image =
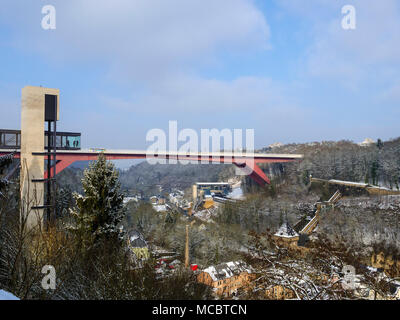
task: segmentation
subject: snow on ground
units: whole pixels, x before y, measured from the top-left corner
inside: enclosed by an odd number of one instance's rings
[[[245,198],[243,192],[242,188],[240,187],[236,188],[234,188],[231,193],[230,192],[227,196],[228,198],[241,200]]]
[[[12,294],[3,290],[0,290],[0,300],[21,300]]]
[[[252,273],[249,267],[242,261],[230,261],[232,262],[222,263],[216,266],[211,266],[203,270],[204,272],[208,273],[211,277],[213,281],[216,281],[225,279],[230,278],[242,272]]]
[[[123,204],[127,204],[129,201],[133,201],[137,202],[140,200],[136,197],[124,197],[123,202]]]
[[[275,234],[275,236],[277,236],[287,238],[291,238],[299,236],[299,235],[286,221],[279,229]]]
[[[158,212],[163,212],[167,211],[167,209],[166,205],[153,205],[154,210],[156,210]]]
[[[347,198],[343,198],[337,206],[338,207],[358,207],[361,209],[370,209],[389,210],[397,212],[400,212],[400,196],[396,195],[389,195],[391,196],[375,197],[365,197]]]
[[[216,215],[215,210],[210,209],[207,209],[203,210],[195,212],[194,216],[199,219],[206,222],[211,223],[213,223],[212,217]]]

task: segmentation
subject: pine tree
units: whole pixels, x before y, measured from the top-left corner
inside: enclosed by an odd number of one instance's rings
[[[74,230],[90,245],[100,240],[115,240],[119,239],[120,233],[118,226],[122,219],[125,213],[123,202],[123,195],[120,189],[119,175],[114,165],[106,160],[105,156],[101,154],[96,162],[90,163],[89,168],[84,171],[84,176],[82,180],[84,195],[74,193],[73,196],[76,202],[75,208],[71,210],[72,215],[75,221],[75,225]]]
[[[371,171],[372,181],[373,185],[377,185],[378,183],[378,174],[379,164],[378,160],[374,160],[372,163]]]
[[[174,216],[173,218],[170,212],[171,211],[168,211],[166,215],[164,223],[168,225],[173,225],[175,222]]]
[[[377,144],[376,144],[379,150],[381,150],[383,148],[384,144],[381,139],[378,139],[377,142]]]

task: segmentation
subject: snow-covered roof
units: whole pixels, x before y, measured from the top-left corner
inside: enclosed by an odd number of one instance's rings
[[[285,222],[279,229],[275,234],[275,236],[283,237],[287,238],[298,237],[299,235],[290,225],[288,222]]]
[[[154,210],[157,210],[155,211],[160,212],[167,211],[167,209],[166,205],[153,205]]]
[[[176,259],[175,260],[170,263],[170,264],[175,265],[181,264],[181,261],[180,261]]]
[[[2,290],[0,290],[0,300],[21,300],[12,294],[6,291]]]
[[[128,233],[129,241],[129,245],[133,248],[142,248],[147,247],[147,243],[144,239],[142,235],[136,230],[132,230]]]
[[[132,200],[138,202],[138,197],[124,197],[123,203],[125,204]]]
[[[204,272],[208,273],[211,277],[213,281],[217,281],[226,279],[239,274],[243,272],[251,273],[251,269],[250,268],[245,262],[241,261],[231,261],[233,262],[222,263],[216,266],[211,266],[203,270]]]

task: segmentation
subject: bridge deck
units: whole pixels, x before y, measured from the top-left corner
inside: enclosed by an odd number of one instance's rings
[[[105,151],[88,149],[82,149],[80,150],[61,150],[57,151],[57,156],[60,160],[65,157],[88,157],[90,158],[97,157],[102,153],[107,157],[112,157],[121,158],[126,157],[130,159],[136,158],[144,158],[148,157],[153,158],[157,157],[164,158],[168,158],[177,157],[178,159],[193,158],[199,159],[224,158],[230,158],[248,160],[254,159],[257,163],[268,162],[272,160],[276,160],[280,161],[285,160],[292,161],[302,159],[304,155],[296,154],[277,154],[255,153],[245,153],[241,154],[232,152],[182,152],[160,151],[152,153],[145,150],[113,150],[105,149]],[[8,154],[14,151],[13,150],[5,149],[0,149],[0,154]],[[34,152],[34,155],[46,155],[43,151]],[[19,154],[19,149],[15,150],[17,157]]]
[[[182,152],[158,151],[153,153],[145,150],[119,150],[97,149],[81,150],[61,150],[57,151],[57,156],[56,173],[58,173],[76,161],[89,161],[96,160],[102,152],[108,160],[129,159],[161,159],[194,161],[204,163],[232,163],[240,167],[246,167],[250,168],[252,173],[250,175],[258,184],[269,183],[269,180],[262,170],[255,163],[291,162],[302,159],[304,155],[296,154],[278,154],[256,153],[245,153],[241,154],[236,152]],[[43,151],[33,152],[33,155],[41,156],[45,156],[48,154]],[[8,154],[12,153],[12,150],[4,150],[0,149],[0,155]],[[13,157],[20,158],[20,152],[16,149]],[[48,178],[46,172],[44,178]]]

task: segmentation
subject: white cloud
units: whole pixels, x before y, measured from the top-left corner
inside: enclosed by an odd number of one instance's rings
[[[165,81],[160,82],[146,95],[138,98],[134,96],[129,100],[112,97],[103,97],[102,102],[110,108],[114,109],[137,110],[143,112],[160,112],[162,113],[200,111],[204,113],[232,113],[240,111],[249,111],[253,110],[258,113],[284,113],[288,110],[292,110],[296,104],[295,101],[290,101],[289,94],[282,85],[273,82],[270,78],[258,77],[239,77],[230,81],[187,76],[170,77]]]
[[[147,127],[145,131],[154,128],[165,128],[169,120],[178,120],[180,128],[192,128],[196,130],[203,128],[229,128],[256,129],[255,136],[257,147],[276,141],[296,141],[296,137],[300,131],[304,135],[310,127],[310,117],[309,110],[299,107],[295,98],[289,98],[291,95],[284,86],[264,77],[242,77],[229,81],[196,77],[171,77],[166,81],[158,84],[154,91],[138,99],[134,97],[123,99],[116,97],[102,96],[101,103],[109,108],[111,115],[116,109],[124,122],[118,130],[126,131],[126,123],[136,119],[146,119]],[[109,122],[113,119],[108,118],[97,126],[115,127]],[[134,135],[142,138],[146,135],[144,133]],[[138,145],[144,141],[138,140]]]
[[[42,3],[23,1],[23,11],[21,1],[2,3],[2,18],[14,26],[15,38],[15,45],[25,50],[34,50],[57,61],[66,62],[70,60],[93,61],[104,64],[111,71],[114,78],[123,77],[135,81],[154,80],[172,72],[181,72],[197,66],[205,61],[214,59],[216,51],[221,49],[249,51],[255,49],[264,49],[268,47],[269,27],[262,13],[256,8],[251,0],[207,0],[197,1],[175,0],[117,0],[109,1],[85,0],[53,1],[57,14],[57,30],[45,31],[40,28],[40,12]],[[15,16],[9,13],[18,12]]]
[[[325,21],[316,21],[316,32],[314,43],[309,49],[308,56],[308,64],[310,75],[331,79],[335,79],[353,88],[371,81],[387,81],[390,73],[399,75],[400,53],[400,9],[397,0],[376,1],[372,0],[365,0],[361,2],[355,2],[357,22],[356,30],[343,30],[341,26],[342,19],[340,2],[334,12],[338,13]]]

